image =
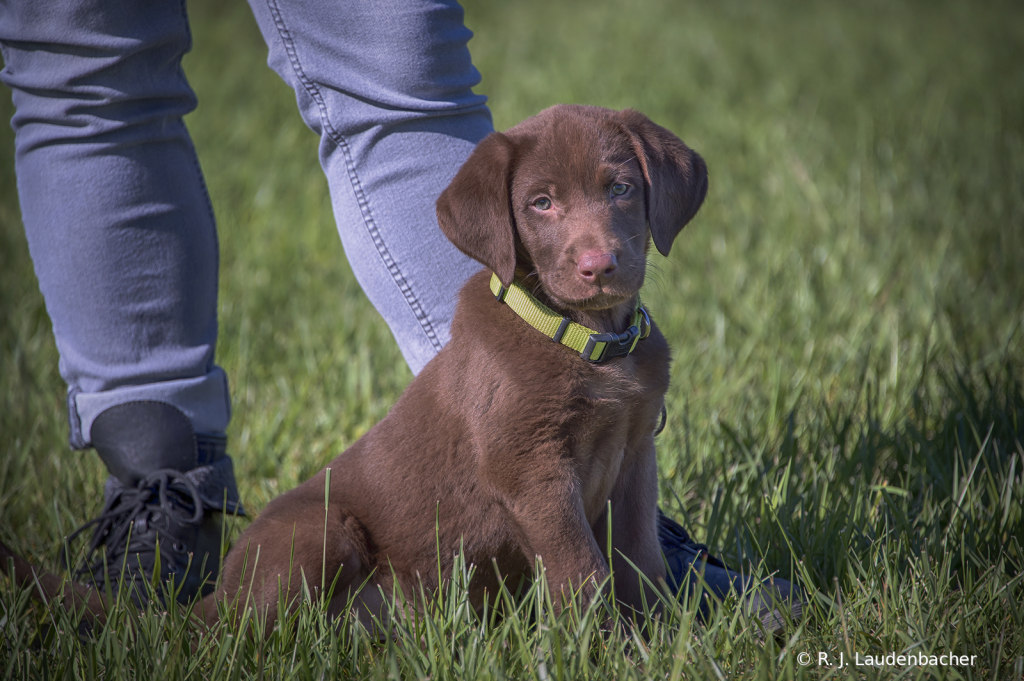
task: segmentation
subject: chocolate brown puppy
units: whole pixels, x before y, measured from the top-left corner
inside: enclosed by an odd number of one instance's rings
[[[654,440],[669,379],[669,350],[665,340],[638,301],[650,243],[666,256],[677,234],[699,209],[707,189],[704,161],[673,134],[636,111],[560,105],[483,139],[437,202],[438,222],[454,245],[487,267],[462,287],[448,345],[417,376],[384,420],[330,463],[329,510],[324,509],[326,470],[272,501],[240,537],[226,558],[219,587],[201,605],[208,622],[217,618],[216,599],[267,610],[273,618],[280,592],[295,600],[305,582],[311,588],[336,583],[331,608],[338,612],[352,601],[362,617],[379,616],[396,580],[406,596],[437,588],[439,575],[449,575],[459,549],[476,569],[469,596],[478,610],[500,584],[530,577],[539,557],[553,593],[587,602],[608,574],[606,536],[611,522],[615,594],[622,607],[638,609],[657,601],[631,564],[655,584],[666,574],[656,534],[657,477]]]

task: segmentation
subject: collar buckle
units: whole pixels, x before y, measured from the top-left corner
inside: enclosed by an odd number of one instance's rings
[[[631,325],[623,333],[619,334],[613,332],[601,334],[591,334],[581,354],[582,358],[592,363],[599,363],[617,357],[625,356],[631,353],[640,337],[640,329],[635,325]]]

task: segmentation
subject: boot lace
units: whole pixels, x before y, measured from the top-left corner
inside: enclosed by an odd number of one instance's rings
[[[710,554],[706,545],[698,543],[691,539],[683,527],[665,515],[658,508],[658,537],[663,551],[667,554],[681,552],[695,553],[698,558],[718,567],[725,567],[723,562]]]
[[[133,535],[132,531],[136,526],[167,530],[175,524],[197,526],[203,519],[203,505],[197,486],[179,470],[163,469],[149,474],[134,487],[123,487],[108,499],[100,515],[75,530],[65,541],[61,559],[66,569],[70,563],[70,544],[87,529],[95,527],[86,557],[74,573],[76,581],[95,581],[107,571],[115,578],[121,574],[124,554],[154,554],[159,550],[164,559],[163,546],[158,549],[156,532],[144,532]],[[163,541],[176,543],[172,532]],[[125,574],[132,579],[141,575]]]

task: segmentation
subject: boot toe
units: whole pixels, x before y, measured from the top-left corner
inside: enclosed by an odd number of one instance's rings
[[[765,633],[775,636],[783,635],[787,627],[787,622],[798,622],[802,616],[802,596],[799,588],[787,580],[773,576],[761,583],[758,587],[751,589],[746,599],[750,614],[756,614],[762,625]]]

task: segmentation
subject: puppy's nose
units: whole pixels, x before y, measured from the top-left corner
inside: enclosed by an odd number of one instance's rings
[[[597,251],[590,251],[584,253],[578,260],[577,269],[581,277],[590,284],[603,284],[612,278],[617,267],[617,260],[615,254]]]

